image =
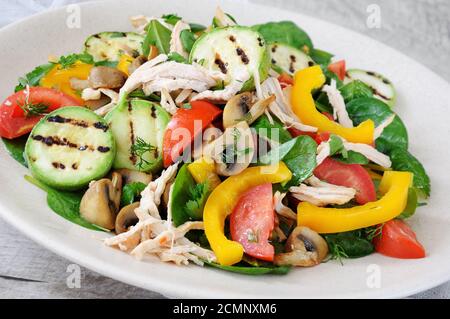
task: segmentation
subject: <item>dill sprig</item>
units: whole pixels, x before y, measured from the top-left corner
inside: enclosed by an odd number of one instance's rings
[[[371,227],[365,229],[365,235],[367,239],[367,240],[372,241],[374,238],[379,237],[381,238],[382,236],[382,229],[384,224],[381,224]]]
[[[142,170],[145,165],[148,165],[152,162],[147,160],[144,157],[145,154],[148,153],[155,151],[157,148],[148,143],[138,136],[134,143],[131,147],[130,149],[130,153],[138,159],[137,166],[138,168]]]
[[[336,243],[329,243],[329,260],[337,260],[342,266],[343,264],[342,258],[343,259],[349,258],[344,248],[340,245]]]
[[[44,115],[47,113],[49,106],[43,103],[36,103],[26,102],[19,103],[18,104],[18,106],[23,110],[25,117],[29,118],[32,117],[37,116]]]

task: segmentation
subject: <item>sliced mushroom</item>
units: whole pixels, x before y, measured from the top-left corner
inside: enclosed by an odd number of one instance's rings
[[[113,173],[111,179],[102,179],[97,181],[91,182],[88,189],[82,198],[80,205],[80,213],[82,217],[91,223],[110,230],[114,229],[117,212],[119,211],[122,185],[122,179],[121,175],[117,173]]]
[[[128,169],[119,169],[115,171],[121,175],[123,180],[123,184],[128,184],[132,183],[139,182],[143,183],[147,185],[148,184],[152,181],[152,176],[153,175],[142,172]]]
[[[117,216],[115,223],[115,230],[116,234],[119,234],[128,231],[130,227],[136,225],[139,220],[134,211],[140,204],[141,203],[137,202],[126,206],[121,209]]]
[[[225,130],[224,134],[215,140],[212,147],[210,149],[211,154],[206,154],[215,161],[216,165],[215,164],[216,171],[219,175],[226,176],[230,176],[238,174],[248,167],[253,157],[255,150],[253,135],[248,125],[245,121],[241,121],[236,125]]]
[[[128,66],[128,70],[129,74],[131,74],[139,67],[146,62],[147,62],[147,58],[146,57],[141,55],[134,59],[130,65]]]
[[[102,94],[99,100],[87,100],[86,99],[85,104],[90,110],[94,111],[110,103],[111,101],[111,99],[107,96],[103,94]]]
[[[325,240],[317,233],[307,227],[299,226],[293,230],[286,243],[286,253],[277,254],[274,259],[274,263],[278,265],[288,265],[306,267],[317,265],[328,255],[328,246]]]
[[[89,87],[89,81],[87,80],[83,80],[73,77],[74,78],[70,78],[70,85],[72,89],[76,90],[81,91]]]
[[[253,104],[253,93],[246,92],[237,95],[230,99],[227,103],[224,109],[223,114],[223,124],[225,128],[231,127],[235,125],[241,121],[246,121],[249,125],[253,123],[256,119],[262,115],[267,107],[275,100],[275,96],[272,95],[265,99],[260,100]]]
[[[122,72],[114,68],[105,66],[98,66],[92,68],[89,75],[88,79],[90,87],[95,89],[102,88],[114,89],[121,88],[124,84],[126,80],[126,75]]]

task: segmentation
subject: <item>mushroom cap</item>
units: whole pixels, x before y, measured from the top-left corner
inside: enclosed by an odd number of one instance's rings
[[[152,181],[152,175],[150,174],[134,170],[127,169],[125,168],[121,168],[123,169],[118,169],[114,171],[118,173],[122,176],[123,184],[128,184],[132,183],[139,182],[143,183],[147,185]]]
[[[128,231],[130,227],[135,225],[139,220],[134,211],[138,206],[139,208],[139,201],[134,203],[126,206],[122,208],[118,214],[116,219],[115,222],[115,232],[118,234]]]
[[[251,124],[264,113],[266,109],[271,103],[275,101],[275,97],[276,96],[272,95],[267,98],[258,100],[256,103],[253,103],[253,93],[246,92],[237,95],[230,99],[227,103],[224,109],[223,114],[223,126],[226,128],[234,126],[241,121],[246,121],[249,125]]]
[[[104,66],[96,66],[91,69],[88,79],[90,87],[96,89],[101,88],[114,89],[121,88],[124,84],[126,80],[127,76],[121,71],[115,68]]]

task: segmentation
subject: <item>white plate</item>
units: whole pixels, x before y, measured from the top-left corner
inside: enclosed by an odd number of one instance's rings
[[[154,260],[147,262],[138,262],[128,255],[103,246],[100,240],[104,234],[83,229],[59,217],[46,206],[44,193],[22,179],[27,172],[1,149],[0,154],[0,215],[28,236],[56,253],[95,271],[118,280],[175,297],[236,298],[334,298],[402,297],[416,293],[450,280],[450,215],[448,205],[450,173],[448,107],[450,99],[450,86],[434,73],[400,53],[373,40],[335,25],[308,17],[267,7],[233,2],[222,2],[222,6],[242,23],[249,25],[266,21],[287,19],[295,21],[310,34],[316,46],[346,58],[348,66],[375,70],[384,74],[395,83],[398,93],[398,104],[396,108],[409,129],[410,149],[425,165],[432,180],[433,190],[430,205],[420,208],[410,222],[427,251],[427,258],[418,260],[402,260],[389,258],[376,254],[356,260],[346,260],[344,267],[333,261],[310,269],[295,269],[285,276],[250,277],[196,266],[179,267]],[[210,21],[217,3],[209,1],[133,1],[92,2],[81,6],[81,29],[70,29],[66,27],[67,12],[65,8],[38,15],[0,30],[0,69],[2,73],[0,80],[0,97],[4,98],[12,92],[18,77],[45,61],[49,54],[59,55],[79,51],[85,38],[90,34],[102,31],[129,30],[128,17],[137,14],[153,16],[175,12],[190,21],[197,21],[206,24]],[[370,288],[367,282],[375,268],[381,272],[381,287]]]

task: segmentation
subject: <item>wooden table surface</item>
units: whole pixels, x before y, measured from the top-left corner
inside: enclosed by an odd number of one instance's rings
[[[425,65],[450,82],[450,0],[361,0],[357,1],[345,0],[252,0],[256,3],[270,4],[299,12],[335,23],[365,34],[399,50]],[[81,288],[70,288],[67,282],[69,274],[67,270],[71,262],[56,255],[30,240],[0,219],[0,298],[162,298],[161,294],[144,290],[121,283],[83,268],[81,270]],[[0,11],[0,26],[41,10],[49,6],[77,2],[77,0],[45,0],[37,1],[29,0],[29,5],[24,1],[8,1]],[[381,10],[381,29],[368,29],[366,25],[367,7],[371,4],[378,4]],[[413,298],[450,298],[450,282],[412,297]]]

